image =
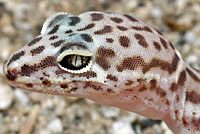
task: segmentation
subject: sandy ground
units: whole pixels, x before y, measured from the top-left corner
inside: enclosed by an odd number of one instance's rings
[[[2,69],[3,61],[6,60],[9,55],[20,48],[36,36],[39,35],[42,25],[46,18],[57,12],[68,12],[72,14],[77,15],[83,12],[95,10],[100,11],[106,11],[126,13],[133,15],[144,20],[158,29],[179,49],[184,56],[186,61],[195,67],[199,69],[200,63],[198,60],[200,56],[200,0],[114,0],[31,0],[0,0],[0,134],[56,134],[140,134],[171,134],[171,133],[162,121],[153,121],[129,112],[109,107],[101,106],[93,102],[86,99],[74,98],[60,96],[44,95],[36,93],[28,92],[7,85],[2,75],[3,74]]]

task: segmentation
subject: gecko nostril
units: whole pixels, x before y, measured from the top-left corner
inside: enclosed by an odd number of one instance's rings
[[[8,80],[13,81],[18,77],[18,73],[17,69],[13,69],[11,70],[12,71],[8,70],[6,76]]]

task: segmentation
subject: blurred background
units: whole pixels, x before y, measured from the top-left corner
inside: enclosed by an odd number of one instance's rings
[[[163,122],[150,120],[138,115],[111,107],[101,106],[89,100],[85,99],[59,96],[46,95],[24,91],[7,85],[2,75],[2,69],[3,61],[6,60],[9,55],[17,50],[39,34],[45,19],[57,12],[67,12],[76,15],[88,11],[104,11],[126,13],[137,17],[160,30],[181,52],[186,61],[196,68],[200,68],[200,60],[198,60],[200,56],[200,0],[42,0],[0,0],[0,134],[84,134],[172,134]]]

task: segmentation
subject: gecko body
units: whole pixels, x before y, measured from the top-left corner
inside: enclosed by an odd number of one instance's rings
[[[200,133],[200,78],[199,71],[194,69],[184,62],[180,54],[177,50],[159,31],[145,23],[139,19],[126,14],[97,12],[87,12],[76,16],[65,13],[58,13],[46,20],[44,24],[40,35],[31,41],[21,49],[4,62],[4,74],[9,83],[14,86],[31,91],[60,95],[73,96],[87,98],[95,101],[100,104],[118,107],[130,111],[135,112],[148,118],[164,120],[172,131],[176,134],[196,134]]]

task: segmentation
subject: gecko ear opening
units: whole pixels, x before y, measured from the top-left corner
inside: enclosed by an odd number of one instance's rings
[[[60,53],[58,57],[57,58],[57,62],[60,68],[63,70],[71,73],[78,74],[86,72],[91,69],[93,63],[92,62],[92,55],[89,50],[84,47],[83,45],[79,44],[68,44],[62,48]]]

